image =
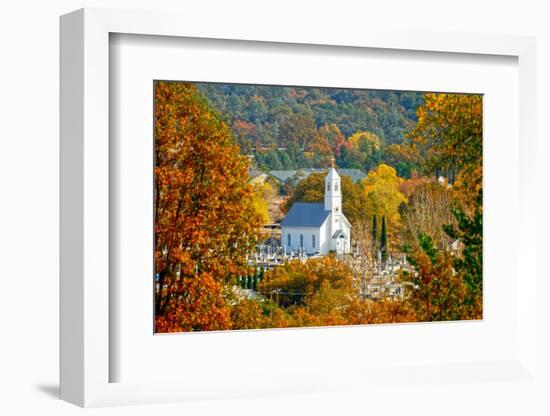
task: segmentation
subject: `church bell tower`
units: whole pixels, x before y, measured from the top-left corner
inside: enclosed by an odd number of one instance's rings
[[[324,205],[326,211],[331,211],[334,217],[341,214],[341,204],[342,200],[341,189],[341,179],[336,171],[333,166],[325,178],[325,196]]]

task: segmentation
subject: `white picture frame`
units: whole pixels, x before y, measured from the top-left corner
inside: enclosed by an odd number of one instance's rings
[[[251,395],[318,392],[372,386],[378,380],[389,380],[387,369],[370,369],[364,371],[334,370],[321,381],[317,374],[295,374],[291,380],[274,377],[260,385],[245,385],[246,394],[226,386],[230,379],[222,377],[216,382],[206,378],[183,379],[175,381],[127,383],[110,381],[110,363],[117,358],[110,349],[110,285],[109,232],[110,222],[109,197],[111,160],[109,154],[109,36],[114,33],[259,42],[276,42],[282,44],[329,45],[336,47],[371,48],[393,50],[426,51],[445,54],[502,55],[517,58],[519,67],[520,209],[520,231],[518,249],[518,265],[524,273],[524,287],[517,288],[518,354],[505,361],[484,361],[465,364],[443,363],[406,370],[428,384],[444,373],[450,378],[479,384],[483,377],[474,376],[484,372],[503,374],[504,379],[537,383],[536,271],[530,242],[535,241],[536,217],[533,177],[535,173],[535,90],[535,39],[528,37],[484,34],[382,31],[354,28],[329,34],[321,28],[306,31],[291,27],[282,31],[276,23],[235,30],[229,21],[220,20],[206,27],[200,19],[186,19],[176,14],[94,9],[83,9],[61,17],[61,333],[60,346],[61,398],[83,407],[193,400],[199,398],[232,397]]]

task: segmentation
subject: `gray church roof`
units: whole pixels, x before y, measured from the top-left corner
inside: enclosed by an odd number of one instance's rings
[[[284,184],[288,179],[294,177],[299,171],[300,175],[300,180],[308,177],[310,174],[315,173],[327,172],[327,169],[313,168],[305,168],[298,170],[272,170],[268,173]],[[349,176],[352,180],[355,183],[363,179],[367,176],[364,172],[358,169],[347,169],[336,169],[336,171],[340,176],[343,175]]]
[[[324,207],[324,203],[315,203],[295,202],[288,213],[281,223],[281,226],[294,227],[319,227],[323,224],[330,214],[330,211],[325,211]]]
[[[335,232],[332,237],[334,239],[341,238],[339,237],[347,238],[347,237],[346,233],[342,230],[338,229],[340,230],[335,231]]]
[[[343,168],[345,169],[336,169],[339,174],[341,175],[345,175],[350,177],[354,183],[356,183],[360,180],[364,179],[367,175],[362,171],[358,169],[347,169]]]

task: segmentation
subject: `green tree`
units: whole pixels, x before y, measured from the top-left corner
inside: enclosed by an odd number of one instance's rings
[[[374,133],[366,131],[361,131],[353,134],[349,139],[351,157],[357,161],[367,171],[368,171],[376,166],[380,163],[382,156],[382,143],[380,138]]]
[[[281,160],[277,151],[273,150],[271,150],[266,153],[262,155],[263,163],[265,167],[271,170],[279,170],[284,168],[283,162]]]
[[[364,169],[363,164],[358,159],[356,154],[352,150],[347,147],[340,147],[340,154],[337,156],[336,161],[338,167],[343,168]]]
[[[463,275],[469,290],[469,295],[466,300],[466,302],[481,313],[482,304],[483,282],[483,234],[482,211],[481,207],[482,201],[482,192],[480,191],[477,196],[476,201],[476,208],[473,214],[469,215],[465,212],[458,208],[453,211],[457,221],[457,226],[449,225],[444,226],[445,232],[452,238],[459,241],[463,246],[461,253],[455,258],[454,265],[455,269]]]

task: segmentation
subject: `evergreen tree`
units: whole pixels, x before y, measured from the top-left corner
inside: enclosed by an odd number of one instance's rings
[[[382,260],[385,262],[387,258],[388,253],[387,252],[387,237],[386,222],[385,215],[383,215],[382,220],[381,232],[380,247],[381,252],[382,256]]]
[[[282,161],[280,160],[278,152],[273,150],[266,153],[263,160],[268,169],[273,170],[280,170],[284,168]]]
[[[457,271],[463,273],[465,282],[470,290],[471,295],[467,302],[473,304],[476,302],[481,303],[483,287],[482,271],[483,265],[483,238],[482,191],[479,191],[476,199],[474,212],[470,215],[460,209],[455,209],[453,213],[457,221],[457,226],[445,225],[444,230],[448,236],[461,242],[463,246],[461,256],[456,256],[454,266]]]
[[[377,238],[377,218],[376,213],[374,216],[373,214],[372,231],[372,237],[374,242],[376,242]]]
[[[280,160],[283,167],[283,169],[292,169],[295,167],[295,163],[291,160],[287,152],[285,151],[277,151]]]

